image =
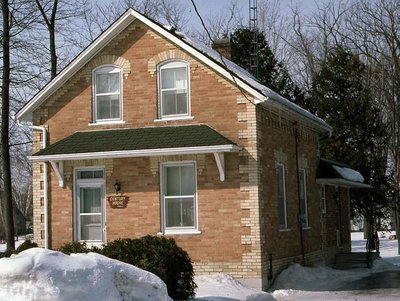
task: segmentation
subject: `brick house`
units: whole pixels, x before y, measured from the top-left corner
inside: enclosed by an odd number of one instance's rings
[[[365,185],[358,179],[346,179],[340,174],[326,176],[326,169],[320,172],[318,185],[316,178],[319,162],[319,138],[331,131],[331,127],[322,120],[285,99],[259,83],[247,72],[212,50],[130,9],[82,52],[17,113],[19,123],[32,122],[34,131],[33,155],[34,175],[34,238],[41,245],[54,248],[73,240],[83,240],[96,245],[119,238],[132,238],[149,234],[171,236],[190,254],[198,274],[221,272],[228,273],[255,287],[266,288],[270,279],[290,262],[303,260],[308,264],[330,259],[341,247],[349,244],[349,234],[342,231],[340,244],[327,238],[333,235],[336,240],[338,227],[349,228],[348,187]],[[329,187],[326,192],[326,212],[332,211],[323,218],[320,187]],[[339,198],[343,205],[339,227],[336,218]]]

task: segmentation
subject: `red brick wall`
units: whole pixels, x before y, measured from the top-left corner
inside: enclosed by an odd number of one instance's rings
[[[42,117],[41,122],[49,127],[50,144],[78,131],[85,130],[97,130],[105,128],[119,128],[176,125],[206,123],[241,146],[246,146],[246,140],[239,140],[239,132],[246,129],[246,124],[238,121],[238,112],[246,112],[246,104],[238,103],[237,98],[242,96],[241,92],[199,62],[198,67],[190,72],[191,115],[195,118],[191,121],[155,122],[157,118],[156,75],[151,75],[148,70],[148,62],[150,58],[166,50],[175,48],[175,46],[159,38],[142,26],[138,26],[135,30],[126,30],[124,41],[114,42],[101,52],[99,56],[111,53],[128,59],[131,64],[131,74],[123,82],[123,125],[101,126],[88,125],[92,118],[92,92],[91,81],[86,79],[83,71],[69,81],[75,83],[60,96],[54,96],[35,112],[36,116],[48,109],[48,117]],[[247,176],[239,173],[239,153],[225,154],[226,181],[221,182],[213,154],[205,155],[205,166],[201,173],[197,172],[198,182],[198,206],[200,235],[174,235],[179,245],[188,251],[192,259],[197,262],[237,262],[239,267],[242,261],[242,254],[248,250],[249,246],[241,244],[241,235],[249,235],[250,229],[241,225],[241,218],[249,217],[249,211],[240,209],[240,201],[248,198],[248,192],[240,190],[240,182]],[[112,159],[112,175],[106,179],[107,195],[115,194],[113,185],[116,179],[120,181],[123,193],[129,197],[130,201],[126,209],[112,209],[106,203],[107,240],[130,237],[138,237],[148,234],[156,235],[160,230],[160,177],[158,172],[154,175],[150,169],[150,158]],[[73,168],[81,166],[79,162],[64,169],[67,175],[65,188],[60,188],[54,172],[50,172],[51,247],[56,248],[73,239]],[[90,166],[89,162],[82,166]]]
[[[300,230],[298,224],[299,205],[298,197],[296,159],[295,128],[292,122],[279,115],[260,109],[259,114],[261,138],[260,138],[262,175],[261,180],[263,187],[262,197],[265,203],[265,235],[267,256],[272,255],[273,274],[286,267],[289,262],[301,262],[301,244],[300,231],[302,231],[305,256],[311,258],[317,257],[306,255],[321,251],[321,239],[320,206],[318,188],[315,180],[318,157],[318,134],[300,126],[299,131],[298,145],[299,167],[306,169],[307,179],[308,228]],[[277,194],[277,178],[275,164],[280,163],[285,164],[286,198],[288,230],[279,230],[279,214]]]

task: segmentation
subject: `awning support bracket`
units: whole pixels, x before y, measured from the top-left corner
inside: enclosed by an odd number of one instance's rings
[[[60,187],[64,187],[64,176],[63,169],[64,165],[63,161],[50,161],[52,167],[55,172],[58,179],[59,185]]]
[[[216,161],[217,166],[219,171],[220,177],[220,181],[225,181],[225,167],[224,154],[223,152],[219,152],[217,153],[213,153]]]

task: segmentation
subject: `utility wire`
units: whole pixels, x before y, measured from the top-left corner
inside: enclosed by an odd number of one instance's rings
[[[250,99],[249,99],[243,90],[239,85],[236,80],[234,72],[228,67],[223,56],[219,51],[215,49],[218,54],[219,54],[221,61],[228,72],[230,74],[235,85],[240,91],[241,93],[250,104],[255,105],[257,105]],[[195,12],[199,19],[203,28],[206,32],[209,39],[212,44],[213,40],[210,33],[205,24],[202,17],[199,12],[195,3],[194,0],[191,0],[191,2],[195,11]]]

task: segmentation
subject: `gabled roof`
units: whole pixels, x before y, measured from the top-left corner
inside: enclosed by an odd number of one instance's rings
[[[33,111],[37,108],[90,60],[114,38],[135,20],[139,20],[156,32],[173,43],[190,53],[205,64],[227,79],[233,82],[256,99],[256,103],[264,103],[271,102],[298,114],[312,123],[321,131],[331,131],[331,127],[326,122],[309,112],[291,102],[260,83],[250,74],[245,70],[232,62],[222,57],[215,51],[210,48],[183,35],[167,28],[152,20],[132,9],[129,9],[72,61],[51,81],[41,90],[24,106],[17,112],[16,117],[18,121],[31,121]]]
[[[34,161],[54,161],[87,159],[92,157],[101,158],[139,157],[172,154],[192,154],[201,153],[234,152],[240,149],[236,144],[208,126],[206,125],[189,125],[185,126],[150,127],[148,128],[120,129],[77,132],[43,149],[36,153],[30,158]]]
[[[353,188],[368,188],[371,186],[364,183],[364,177],[357,171],[344,164],[334,161],[325,159],[321,159],[318,166],[316,178],[317,178],[317,183],[331,185],[348,187]]]

